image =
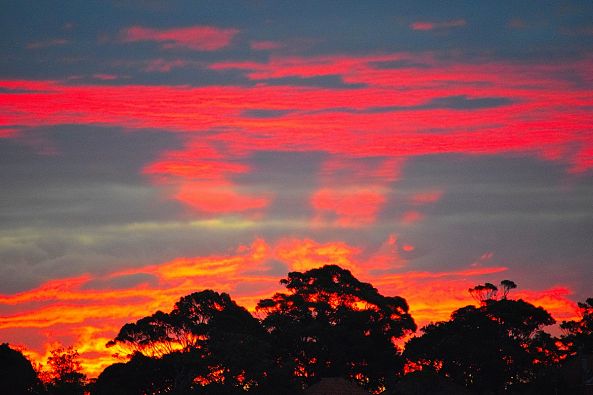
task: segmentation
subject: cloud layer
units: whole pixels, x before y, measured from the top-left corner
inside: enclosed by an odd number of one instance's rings
[[[222,2],[202,7],[180,1],[165,7],[152,2],[72,3],[65,7],[15,2],[2,17],[4,39],[0,47],[0,339],[24,346],[40,361],[56,341],[79,348],[88,373],[96,374],[113,359],[104,346],[122,324],[171,305],[182,295],[208,287],[228,292],[247,308],[279,289],[278,280],[291,270],[305,270],[328,262],[341,265],[387,294],[404,296],[419,324],[446,318],[452,310],[472,301],[465,290],[479,282],[512,279],[520,285],[517,295],[549,309],[558,320],[573,317],[575,302],[589,297],[593,227],[593,110],[592,6],[590,2],[547,3],[525,2],[504,8],[478,1],[456,7],[386,2],[370,7],[363,2],[328,3]]]

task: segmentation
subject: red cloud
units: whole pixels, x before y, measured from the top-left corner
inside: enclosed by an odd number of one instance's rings
[[[249,166],[232,161],[225,161],[224,156],[213,148],[201,142],[191,142],[185,150],[179,151],[165,152],[160,159],[144,168],[144,173],[150,175],[156,183],[167,185],[175,190],[173,197],[177,200],[198,211],[211,214],[232,213],[251,211],[264,208],[268,205],[271,197],[259,191],[257,196],[247,191],[240,191],[236,185],[229,181],[229,177],[234,174],[245,173],[249,171]]]
[[[492,63],[482,64],[440,63],[429,55],[415,56],[403,53],[361,57],[329,56],[309,58],[292,57],[272,58],[268,63],[220,63],[210,66],[215,70],[234,68],[244,70],[248,77],[259,83],[254,86],[209,86],[205,87],[124,85],[120,86],[67,85],[49,81],[0,81],[0,130],[63,124],[97,124],[135,129],[152,128],[185,134],[186,147],[174,152],[164,153],[145,169],[155,182],[169,185],[170,196],[204,212],[241,212],[263,209],[271,199],[269,191],[256,191],[238,183],[233,175],[249,172],[249,158],[259,151],[323,152],[331,156],[319,175],[319,191],[312,201],[326,223],[329,214],[337,219],[334,224],[370,224],[383,203],[400,166],[407,157],[436,154],[486,154],[525,153],[569,164],[573,172],[593,168],[593,124],[589,109],[593,102],[592,96],[561,76],[569,72],[585,76],[592,66],[591,59],[569,63],[522,66],[518,64]],[[337,75],[346,83],[357,84],[357,88],[339,89],[316,87],[266,85],[266,78],[307,77]],[[224,185],[227,204],[215,205],[209,187]],[[418,204],[432,203],[439,197],[438,190],[412,199]],[[390,62],[420,62],[428,67],[380,67]],[[364,158],[382,158],[384,165],[365,165]],[[253,117],[253,110],[276,114],[268,117]],[[179,64],[157,63],[164,71]],[[419,215],[404,216],[404,222],[413,222]],[[196,187],[205,188],[202,200]],[[3,137],[20,136],[2,132]]]
[[[185,182],[180,186],[175,198],[193,208],[206,213],[231,213],[242,212],[266,207],[269,203],[270,199],[266,197],[251,196],[238,192],[233,184],[226,182]]]
[[[314,219],[314,225],[319,226],[359,227],[371,225],[375,222],[377,215],[387,199],[389,183],[398,178],[402,161],[394,158],[371,163],[355,159],[347,159],[343,157],[335,157],[326,161],[323,165],[319,175],[321,187],[311,195],[311,204],[316,211],[316,215]]]
[[[137,26],[133,26],[126,29],[122,32],[122,38],[124,42],[134,42],[151,41],[160,43],[163,48],[173,48],[182,47],[194,50],[203,51],[215,51],[229,46],[233,38],[239,31],[231,28],[226,29],[208,26],[195,26],[182,28],[160,29],[156,29]]]
[[[379,209],[385,201],[384,192],[371,187],[365,187],[352,189],[337,189],[323,188],[315,192],[311,199],[312,206],[317,210],[318,216],[315,220],[315,224],[322,225],[326,223],[333,224],[344,227],[355,227],[369,225],[374,222]]]

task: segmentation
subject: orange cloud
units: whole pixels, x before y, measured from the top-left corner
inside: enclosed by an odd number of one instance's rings
[[[280,260],[287,263],[292,271],[303,271],[329,264],[336,264],[346,269],[357,272],[357,267],[355,257],[359,252],[359,249],[342,242],[324,243],[318,243],[309,239],[302,240],[296,239],[287,239],[279,242],[275,249],[275,256]]]
[[[49,281],[38,288],[12,295],[0,295],[0,337],[12,344],[25,346],[33,360],[43,363],[57,342],[77,348],[81,355],[85,371],[91,376],[96,376],[108,365],[119,360],[103,345],[113,337],[124,323],[136,320],[157,310],[170,310],[177,298],[195,291],[208,288],[230,293],[237,302],[253,311],[257,301],[280,290],[279,277],[266,274],[267,262],[280,261],[291,270],[302,271],[328,264],[337,264],[352,271],[362,281],[370,282],[384,294],[403,296],[409,303],[413,317],[420,326],[434,320],[446,320],[454,309],[475,302],[466,291],[468,287],[491,279],[492,275],[507,271],[505,267],[473,267],[447,272],[406,271],[396,264],[406,261],[390,262],[377,266],[376,257],[398,251],[397,235],[390,235],[382,249],[362,260],[364,249],[341,242],[319,242],[309,239],[286,238],[270,245],[264,239],[257,239],[250,245],[239,246],[234,253],[201,257],[181,257],[168,262],[123,270],[99,276],[86,275]],[[559,287],[548,290],[528,290],[517,292],[515,296],[545,307],[558,319],[569,319],[576,316],[576,304],[568,299],[570,290]],[[109,287],[109,281],[123,277],[138,274],[154,276],[157,281],[137,283],[124,289]],[[400,267],[398,274],[373,274],[376,269],[386,269],[390,264],[392,268]],[[101,287],[97,289],[90,285],[101,279]]]
[[[407,262],[400,254],[400,251],[407,251],[406,246],[402,246],[398,239],[398,235],[394,234],[390,234],[375,253],[369,257],[369,259],[363,264],[366,271],[387,271],[392,270],[395,268],[402,268],[406,266]]]
[[[519,290],[513,293],[514,298],[521,298],[535,305],[544,307],[559,323],[564,320],[580,320],[579,310],[577,304],[573,301],[569,299],[571,292],[567,287],[558,286],[547,290]]]
[[[139,26],[133,26],[124,30],[121,34],[123,42],[134,42],[153,41],[161,44],[163,48],[176,48],[181,47],[201,51],[215,51],[229,46],[233,38],[238,32],[238,30],[229,28],[226,29],[208,26],[194,26],[181,28],[161,29],[148,28]]]

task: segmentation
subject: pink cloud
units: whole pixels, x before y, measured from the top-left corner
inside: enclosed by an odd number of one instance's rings
[[[150,41],[160,43],[163,48],[186,48],[201,51],[215,51],[229,46],[233,38],[239,31],[231,28],[220,28],[208,26],[195,26],[182,28],[160,29],[156,29],[137,26],[133,26],[126,29],[122,32],[122,38],[124,42],[139,42]]]
[[[424,214],[420,212],[416,211],[407,211],[402,215],[401,220],[402,223],[408,225],[422,221],[424,218]]]
[[[18,134],[18,130],[13,128],[0,128],[0,138],[10,138],[14,137]]]
[[[107,81],[114,80],[118,79],[118,76],[111,74],[107,74],[100,73],[96,74],[93,74],[93,78],[98,80]]]
[[[422,192],[414,194],[410,199],[410,202],[415,205],[424,205],[434,203],[440,200],[443,194],[443,190],[433,190],[431,191]]]
[[[33,42],[27,44],[27,48],[30,49],[37,49],[50,47],[64,45],[68,43],[68,40],[64,39],[54,38],[56,39],[51,39]]]
[[[185,67],[188,63],[187,61],[180,59],[171,60],[159,59],[156,59],[149,61],[144,70],[148,72],[170,72],[172,69]]]
[[[451,28],[462,27],[466,25],[466,21],[463,19],[455,19],[457,20],[452,20],[440,22],[434,22],[420,21],[412,23],[410,26],[412,30],[421,31],[437,30],[441,30]]]
[[[280,48],[284,47],[284,45],[278,42],[272,41],[251,41],[250,44],[250,48],[253,50],[261,51],[270,50],[280,49]]]

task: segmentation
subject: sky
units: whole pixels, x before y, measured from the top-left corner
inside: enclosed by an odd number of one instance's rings
[[[511,279],[520,286],[513,294],[548,309],[558,321],[577,317],[576,302],[593,295],[593,5],[592,1],[451,2],[429,1],[195,1],[163,2],[147,0],[48,2],[4,0],[0,20],[0,339],[23,348],[40,363],[56,345],[74,346],[80,352],[85,372],[94,377],[115,359],[105,345],[123,325],[159,310],[169,311],[179,297],[208,288],[227,293],[252,312],[257,301],[283,289],[278,282],[290,271],[303,271],[326,264],[338,264],[386,294],[404,296],[418,325],[447,319],[452,310],[473,302],[466,289],[477,284]]]

